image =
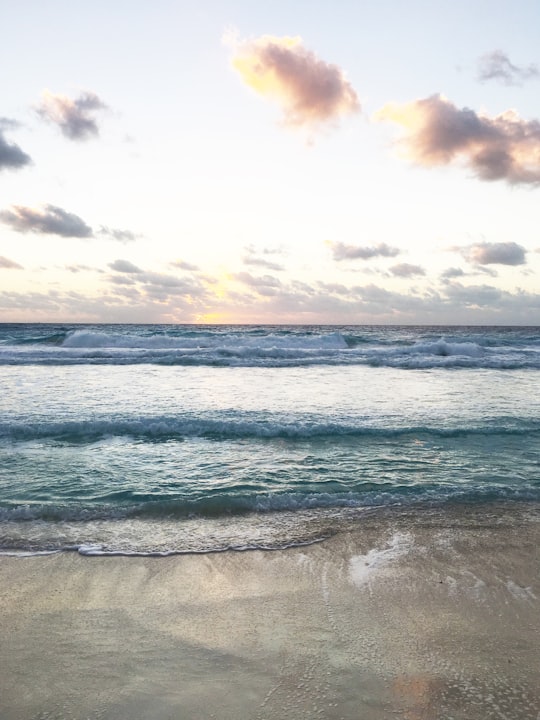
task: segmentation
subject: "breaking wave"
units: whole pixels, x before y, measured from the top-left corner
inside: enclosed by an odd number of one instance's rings
[[[479,333],[454,333],[455,337],[435,337],[429,331],[421,341],[405,330],[378,332],[372,329],[353,328],[329,329],[320,328],[280,329],[272,327],[238,328],[197,328],[137,326],[137,331],[129,326],[93,326],[82,329],[58,329],[40,333],[10,334],[0,344],[0,365],[74,365],[78,364],[117,365],[139,364],[262,367],[288,367],[312,365],[363,365],[413,369],[442,367],[507,369],[540,368],[540,341],[537,334],[527,331],[492,332],[483,336]]]
[[[181,440],[185,438],[205,438],[213,440],[256,439],[266,440],[277,439],[285,440],[308,439],[313,438],[329,440],[350,437],[388,438],[397,439],[408,436],[455,437],[475,434],[491,436],[498,435],[535,435],[540,433],[540,422],[530,418],[508,417],[483,418],[453,425],[364,424],[360,421],[327,422],[315,419],[277,421],[265,418],[257,419],[231,419],[164,416],[156,417],[146,417],[113,419],[109,418],[73,421],[24,423],[18,422],[0,423],[0,439],[15,442],[26,442],[38,440],[51,440],[75,443],[93,443],[103,438],[126,437],[150,441]]]

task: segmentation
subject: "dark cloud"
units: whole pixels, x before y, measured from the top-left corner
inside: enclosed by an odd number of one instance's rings
[[[263,36],[251,41],[240,42],[234,39],[228,40],[233,49],[232,63],[246,84],[262,95],[277,101],[282,106],[285,125],[316,127],[337,119],[341,115],[358,111],[360,107],[356,93],[338,66],[324,62],[303,46],[301,38]]]
[[[400,144],[414,163],[428,167],[449,164],[459,159],[470,167],[481,180],[505,180],[512,184],[540,184],[540,122],[536,120],[527,121],[520,118],[513,109],[495,117],[479,114],[468,108],[459,109],[443,96],[436,95],[403,105],[388,104],[375,115],[376,119],[392,121],[402,126],[407,133]]]
[[[23,269],[23,266],[22,266],[14,261],[9,259],[4,256],[0,256],[0,268],[3,269]]]
[[[472,245],[465,248],[457,248],[466,259],[478,265],[484,265],[497,264],[514,266],[521,265],[526,263],[525,252],[526,249],[514,242],[489,243],[486,242]]]
[[[127,230],[111,228],[102,225],[99,230],[99,234],[110,238],[119,242],[125,243],[132,242],[141,237],[140,235]]]
[[[140,274],[144,272],[143,270],[127,260],[122,259],[118,259],[109,265],[111,269],[117,272],[131,274]]]
[[[14,143],[10,143],[4,136],[4,130],[9,130],[18,127],[18,122],[5,118],[0,118],[0,170],[5,169],[17,169],[25,166],[31,164],[32,160],[19,146]]]
[[[0,130],[12,130],[21,127],[21,123],[11,118],[4,117],[0,117]]]
[[[343,260],[362,259],[366,260],[376,257],[394,257],[400,254],[400,250],[394,247],[389,246],[385,243],[380,243],[375,246],[360,246],[350,245],[340,242],[331,242],[328,243],[332,250],[334,260],[339,261]]]
[[[53,205],[47,205],[41,210],[23,206],[13,206],[8,210],[0,211],[0,221],[10,226],[16,231],[24,233],[31,232],[58,235],[64,237],[89,238],[93,233],[91,228],[78,216]]]
[[[533,64],[522,67],[514,65],[510,60],[507,54],[500,50],[496,50],[480,57],[478,63],[478,79],[482,82],[491,80],[495,80],[507,86],[514,86],[522,84],[522,82],[531,79],[540,79],[540,71],[537,65]]]
[[[390,267],[390,272],[393,276],[406,278],[425,275],[425,270],[420,266],[412,264],[406,263],[401,263]]]
[[[42,100],[37,109],[38,114],[44,119],[57,125],[65,136],[72,140],[85,140],[99,135],[99,127],[94,116],[96,112],[107,109],[107,105],[95,94],[90,92],[84,92],[77,98],[73,100],[65,96],[45,91],[42,95]]]
[[[73,237],[86,238],[102,236],[124,243],[133,241],[141,236],[127,230],[116,229],[101,225],[97,233],[78,216],[56,206],[48,204],[41,209],[13,205],[10,209],[0,212],[0,220],[19,232],[33,232],[59,235],[65,237]]]
[[[466,275],[463,269],[459,268],[451,267],[441,273],[441,279],[445,280],[449,280],[458,277],[462,277]]]

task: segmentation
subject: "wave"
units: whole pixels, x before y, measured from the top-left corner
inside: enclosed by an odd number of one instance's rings
[[[467,425],[408,425],[368,424],[360,422],[327,422],[317,419],[281,421],[266,418],[240,420],[169,416],[152,416],[133,418],[111,418],[53,422],[0,422],[0,440],[15,442],[29,442],[37,440],[48,440],[75,443],[93,443],[105,438],[122,437],[151,441],[183,440],[189,438],[206,438],[212,440],[228,440],[251,439],[270,440],[274,439],[287,440],[318,439],[333,440],[344,438],[398,439],[409,436],[458,437],[473,435],[535,435],[540,433],[540,420],[512,417],[483,418],[477,421],[469,420]]]
[[[449,343],[442,340],[435,343],[414,345],[406,348],[371,348],[361,349],[329,343],[312,344],[308,347],[283,344],[269,345],[233,343],[214,347],[184,347],[154,348],[130,347],[77,348],[61,347],[54,350],[44,349],[25,351],[0,349],[0,365],[31,365],[54,366],[87,365],[133,365],[150,364],[170,366],[255,367],[353,366],[358,365],[412,370],[441,368],[454,369],[471,368],[505,370],[540,369],[540,350],[528,349],[502,352],[486,349],[471,343]]]
[[[337,518],[344,511],[362,508],[388,507],[420,504],[424,507],[449,503],[479,504],[500,501],[540,502],[540,486],[537,481],[515,486],[496,484],[480,484],[473,486],[425,484],[411,485],[396,485],[367,483],[359,484],[355,490],[346,491],[305,493],[290,491],[279,493],[251,493],[237,494],[224,492],[213,496],[185,497],[122,504],[60,504],[46,503],[16,504],[0,507],[0,546],[4,544],[10,528],[23,528],[28,525],[44,523],[54,526],[65,523],[64,530],[83,529],[93,523],[119,525],[124,521],[147,523],[149,528],[159,528],[159,521],[171,523],[179,532],[182,528],[182,522],[193,523],[198,520],[229,522],[231,518],[258,518],[258,523],[269,515],[277,522],[285,516],[300,519],[305,513],[325,511],[338,513]]]
[[[346,349],[348,345],[343,335],[337,331],[324,334],[281,334],[271,333],[253,336],[245,333],[222,334],[202,333],[195,335],[186,335],[152,334],[148,335],[134,334],[115,334],[83,330],[76,330],[68,333],[61,344],[65,348],[98,348],[163,349],[175,348],[183,350],[210,348],[220,350],[238,350],[239,340],[243,351],[274,351],[295,349],[299,350],[322,349]]]
[[[264,367],[284,367],[314,365],[354,365],[385,366],[408,369],[433,368],[488,368],[501,369],[540,368],[540,334],[537,329],[487,329],[473,332],[469,329],[451,330],[437,336],[435,329],[346,327],[327,328],[317,327],[280,327],[257,326],[252,327],[114,326],[91,326],[83,328],[66,328],[56,327],[37,330],[37,325],[0,335],[0,365],[28,364],[49,365],[106,364],[121,365],[138,364]]]

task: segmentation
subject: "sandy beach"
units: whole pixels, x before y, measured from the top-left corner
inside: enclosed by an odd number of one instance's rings
[[[540,513],[533,506],[510,508],[431,511],[428,519],[411,511],[369,513],[352,528],[316,545],[273,552],[232,552],[162,558],[82,557],[73,552],[39,557],[1,557],[0,562],[0,608],[2,629],[0,691],[2,720],[57,719],[240,719],[325,718],[336,720],[403,718],[409,720],[506,718],[510,720],[537,720],[540,710]]]

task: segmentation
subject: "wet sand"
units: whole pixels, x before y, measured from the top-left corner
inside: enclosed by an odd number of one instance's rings
[[[251,552],[162,558],[82,557],[74,553],[28,558],[0,557],[0,716],[2,720],[99,719],[161,720],[170,719],[270,720],[326,718],[334,720],[435,719],[472,720],[539,720],[540,708],[540,511],[532,506],[519,507],[370,513],[352,528],[317,545],[274,552]]]

